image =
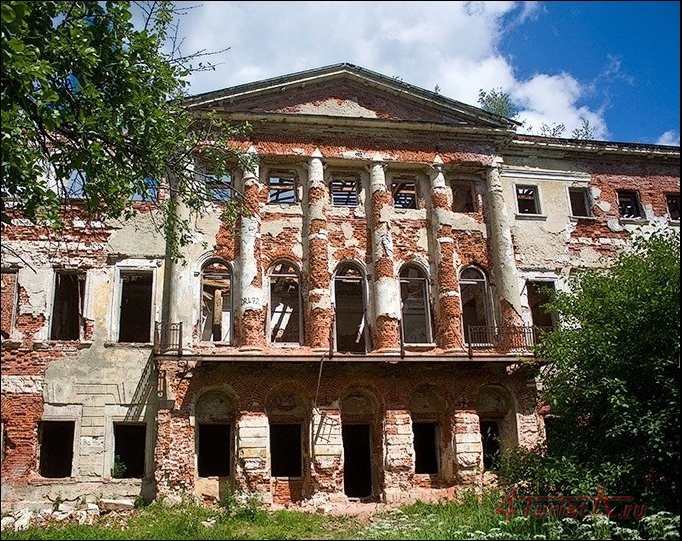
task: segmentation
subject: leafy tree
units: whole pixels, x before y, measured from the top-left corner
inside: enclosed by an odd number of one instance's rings
[[[595,127],[590,124],[589,120],[585,118],[581,118],[582,122],[581,126],[579,128],[575,128],[572,133],[572,137],[575,139],[588,140],[593,138],[595,131]]]
[[[211,53],[199,52],[184,57],[178,52],[176,15],[183,14],[168,1],[137,3],[144,21],[137,27],[133,24],[130,2],[56,1],[27,2],[12,1],[2,2],[2,163],[1,214],[3,226],[9,223],[14,209],[26,218],[58,228],[64,225],[63,206],[76,203],[88,217],[100,219],[127,219],[136,212],[132,199],[150,200],[158,211],[158,227],[165,233],[172,255],[179,255],[178,247],[190,241],[188,215],[178,212],[178,198],[183,200],[190,212],[199,212],[211,197],[203,177],[192,170],[195,158],[200,157],[210,173],[220,178],[233,160],[245,159],[228,141],[245,133],[245,127],[233,127],[214,118],[195,119],[183,104],[190,72],[214,67],[202,58]]]
[[[680,234],[659,232],[646,239],[635,240],[632,250],[622,253],[608,270],[590,270],[576,275],[571,293],[557,292],[546,308],[555,311],[563,322],[562,328],[546,335],[537,352],[550,362],[544,380],[544,397],[557,417],[549,437],[554,439],[546,461],[530,469],[556,481],[555,491],[579,486],[581,480],[606,483],[608,492],[640,498],[651,507],[659,506],[679,510],[680,421],[679,368],[680,340]]]
[[[509,93],[502,91],[501,87],[489,91],[479,90],[478,102],[483,110],[511,119],[517,117],[520,111],[518,107],[512,100]]]

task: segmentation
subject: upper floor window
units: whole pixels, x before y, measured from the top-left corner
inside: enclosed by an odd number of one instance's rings
[[[83,337],[84,331],[84,319],[83,315],[85,286],[85,275],[76,273],[72,271],[57,271],[55,275],[50,337],[51,340],[77,340]]]
[[[134,342],[147,343],[151,341],[153,271],[133,270],[127,270],[120,273],[120,304],[118,338],[118,342]]]
[[[589,201],[588,188],[569,188],[569,195],[571,211],[571,216],[578,217],[586,217],[591,216]]]
[[[220,177],[212,176],[206,177],[206,186],[209,197],[212,201],[223,202],[232,200],[233,196],[233,179],[231,174],[226,174]]]
[[[526,281],[528,302],[531,313],[533,326],[548,329],[554,328],[554,317],[553,313],[549,312],[545,309],[545,305],[550,299],[551,292],[555,290],[554,282],[546,281]]]
[[[465,338],[469,343],[470,336],[473,343],[481,342],[476,337],[477,331],[473,328],[478,327],[486,327],[490,325],[488,294],[487,280],[485,274],[480,270],[474,267],[466,267],[460,271],[460,292],[462,308],[462,319]],[[487,335],[484,331],[482,335]]]
[[[301,344],[301,307],[298,269],[288,262],[279,262],[272,267],[269,272],[270,290],[270,343],[288,343]]]
[[[410,344],[431,343],[431,334],[428,295],[428,281],[423,271],[418,267],[411,265],[403,268],[400,272],[400,284],[402,307],[402,314],[401,321],[404,343]]]
[[[137,188],[135,193],[130,197],[131,201],[155,201],[158,196],[158,183],[154,179],[150,178],[145,178],[143,182],[139,184]]]
[[[540,207],[537,186],[523,185],[516,185],[516,195],[518,210],[519,214],[540,214]]]
[[[330,183],[330,190],[333,206],[342,206],[353,207],[358,205],[359,183],[359,179],[356,177],[342,176],[334,176]]]
[[[461,180],[452,182],[453,206],[452,210],[455,212],[462,213],[476,212],[477,208],[476,202],[475,185],[473,181]]]
[[[334,282],[335,321],[336,333],[336,347],[338,352],[366,353],[365,330],[365,278],[363,272],[353,263],[346,262],[340,264],[335,275]]]
[[[417,192],[417,184],[414,178],[399,178],[392,181],[391,186],[391,190],[394,204],[394,208],[401,209],[418,209]]]
[[[668,214],[671,220],[680,220],[680,193],[672,193],[670,194],[666,194],[666,202],[667,206]]]
[[[268,203],[273,203],[294,204],[298,202],[297,185],[297,179],[296,175],[289,172],[272,172],[268,178]]]
[[[64,197],[72,199],[80,199],[85,196],[84,187],[86,178],[84,172],[73,168],[70,172],[68,177],[61,182],[60,190]]]
[[[642,213],[639,201],[638,193],[634,191],[626,191],[621,190],[617,191],[618,207],[621,218],[638,218],[642,217]]]
[[[215,260],[211,260],[202,267],[201,292],[201,341],[229,343],[231,338],[232,316],[232,274],[228,264]]]

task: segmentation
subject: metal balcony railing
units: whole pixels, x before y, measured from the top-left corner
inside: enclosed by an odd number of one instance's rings
[[[505,327],[489,326],[467,326],[466,338],[469,351],[469,355],[471,358],[474,349],[491,349],[499,353],[505,353],[517,351],[522,352],[530,352],[539,341],[543,333],[551,331],[553,327],[521,326],[509,326]]]
[[[159,322],[155,322],[153,350],[155,354],[173,354],[182,355],[182,322],[175,323]]]

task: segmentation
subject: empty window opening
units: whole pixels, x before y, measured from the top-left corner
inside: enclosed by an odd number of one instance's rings
[[[268,181],[268,203],[281,203],[292,204],[297,203],[297,184],[295,175],[283,173],[281,174],[277,173],[269,176]]]
[[[40,463],[39,465],[40,475],[47,478],[61,478],[70,477],[72,472],[74,435],[75,421],[41,421],[39,429]]]
[[[334,286],[336,315],[335,319],[336,331],[336,347],[339,352],[366,353],[365,339],[364,276],[355,266],[347,264],[341,266],[335,277]]]
[[[218,202],[223,202],[232,200],[233,196],[233,180],[231,174],[226,174],[218,178],[215,176],[208,176],[206,179],[206,186],[210,200]]]
[[[540,210],[536,186],[524,186],[518,185],[516,188],[516,194],[518,206],[518,212],[521,214],[539,214]]]
[[[119,342],[140,342],[145,343],[150,342],[151,332],[152,286],[153,277],[151,272],[143,273],[121,273],[121,279],[122,283],[119,328]]]
[[[680,194],[678,193],[676,194],[666,194],[666,201],[669,217],[672,220],[680,220]]]
[[[400,270],[400,281],[402,308],[402,316],[401,320],[404,344],[431,343],[431,335],[427,280],[423,272],[418,268],[410,266]]]
[[[302,459],[301,428],[301,424],[270,424],[270,441],[271,471],[273,477],[301,477],[302,473]]]
[[[76,169],[75,169],[70,172],[68,177],[61,183],[61,191],[64,197],[70,199],[82,199],[85,195],[84,187],[86,178],[84,172]]]
[[[392,196],[393,196],[394,207],[400,209],[418,209],[417,198],[417,185],[414,179],[397,179],[392,182],[391,187]]]
[[[473,181],[457,181],[452,183],[453,205],[453,212],[463,213],[476,212],[477,209],[475,193],[475,186]]]
[[[500,432],[499,421],[480,420],[480,424],[483,452],[484,469],[489,469],[497,465],[500,454]]]
[[[198,431],[198,476],[203,477],[216,476],[225,477],[230,475],[230,447],[231,434],[230,425],[226,424],[200,424]]]
[[[529,306],[531,311],[532,321],[534,326],[542,328],[554,328],[554,323],[553,314],[545,310],[544,306],[550,299],[551,292],[555,290],[554,282],[537,282],[527,281],[527,293]]]
[[[125,478],[142,478],[144,474],[146,433],[146,425],[142,424],[132,424],[114,423],[114,465],[112,469],[112,477]]]
[[[83,315],[85,284],[85,276],[74,273],[56,272],[55,277],[55,285],[50,340],[78,340],[81,336],[81,331],[84,322]]]
[[[298,272],[295,267],[287,263],[277,263],[270,272],[270,339],[272,343],[300,343],[300,293]]]
[[[623,218],[638,218],[642,216],[639,200],[637,192],[631,191],[617,191],[618,204],[620,216]]]
[[[589,203],[588,190],[585,188],[569,188],[569,194],[571,210],[571,215],[577,217],[586,217],[591,215],[590,210]]]
[[[479,270],[470,266],[469,268],[463,269],[460,275],[460,283],[462,310],[462,316],[465,338],[468,342],[471,333],[471,343],[477,343],[481,341],[477,333],[472,327],[488,326],[488,312],[487,285],[485,275]],[[480,336],[486,336],[485,331]]]
[[[216,261],[206,263],[202,269],[201,326],[201,341],[208,341],[229,343],[231,336],[232,310],[232,275],[229,267],[226,264]]]
[[[138,182],[137,184],[135,193],[130,197],[131,201],[156,201],[158,194],[158,185],[157,181],[151,178],[145,178],[142,182]]]
[[[331,180],[331,192],[332,202],[334,206],[344,206],[353,207],[358,205],[358,189],[359,183],[357,178],[335,178]]]
[[[372,495],[371,462],[371,432],[369,424],[343,424],[342,429],[342,435],[344,458],[344,493],[349,497],[363,498]]]
[[[437,432],[438,432],[436,423],[421,422],[413,424],[415,459],[415,473],[420,474],[438,474]]]

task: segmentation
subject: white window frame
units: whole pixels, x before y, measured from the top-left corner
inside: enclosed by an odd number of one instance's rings
[[[568,203],[569,216],[572,218],[577,219],[593,218],[594,216],[593,208],[594,204],[592,197],[590,193],[589,186],[574,185],[574,186],[566,186],[566,192]],[[577,215],[574,214],[572,205],[571,196],[571,190],[578,190],[582,191],[584,196],[586,209],[588,214],[583,216]]]
[[[44,404],[43,411],[40,421],[57,422],[74,422],[74,430],[72,456],[72,470],[69,478],[73,478],[78,476],[80,461],[79,449],[80,449],[82,405],[71,405],[59,406],[48,404]],[[39,471],[40,461],[40,453],[42,453],[42,445],[41,443],[37,457],[36,469]],[[58,479],[53,480],[58,481]]]

